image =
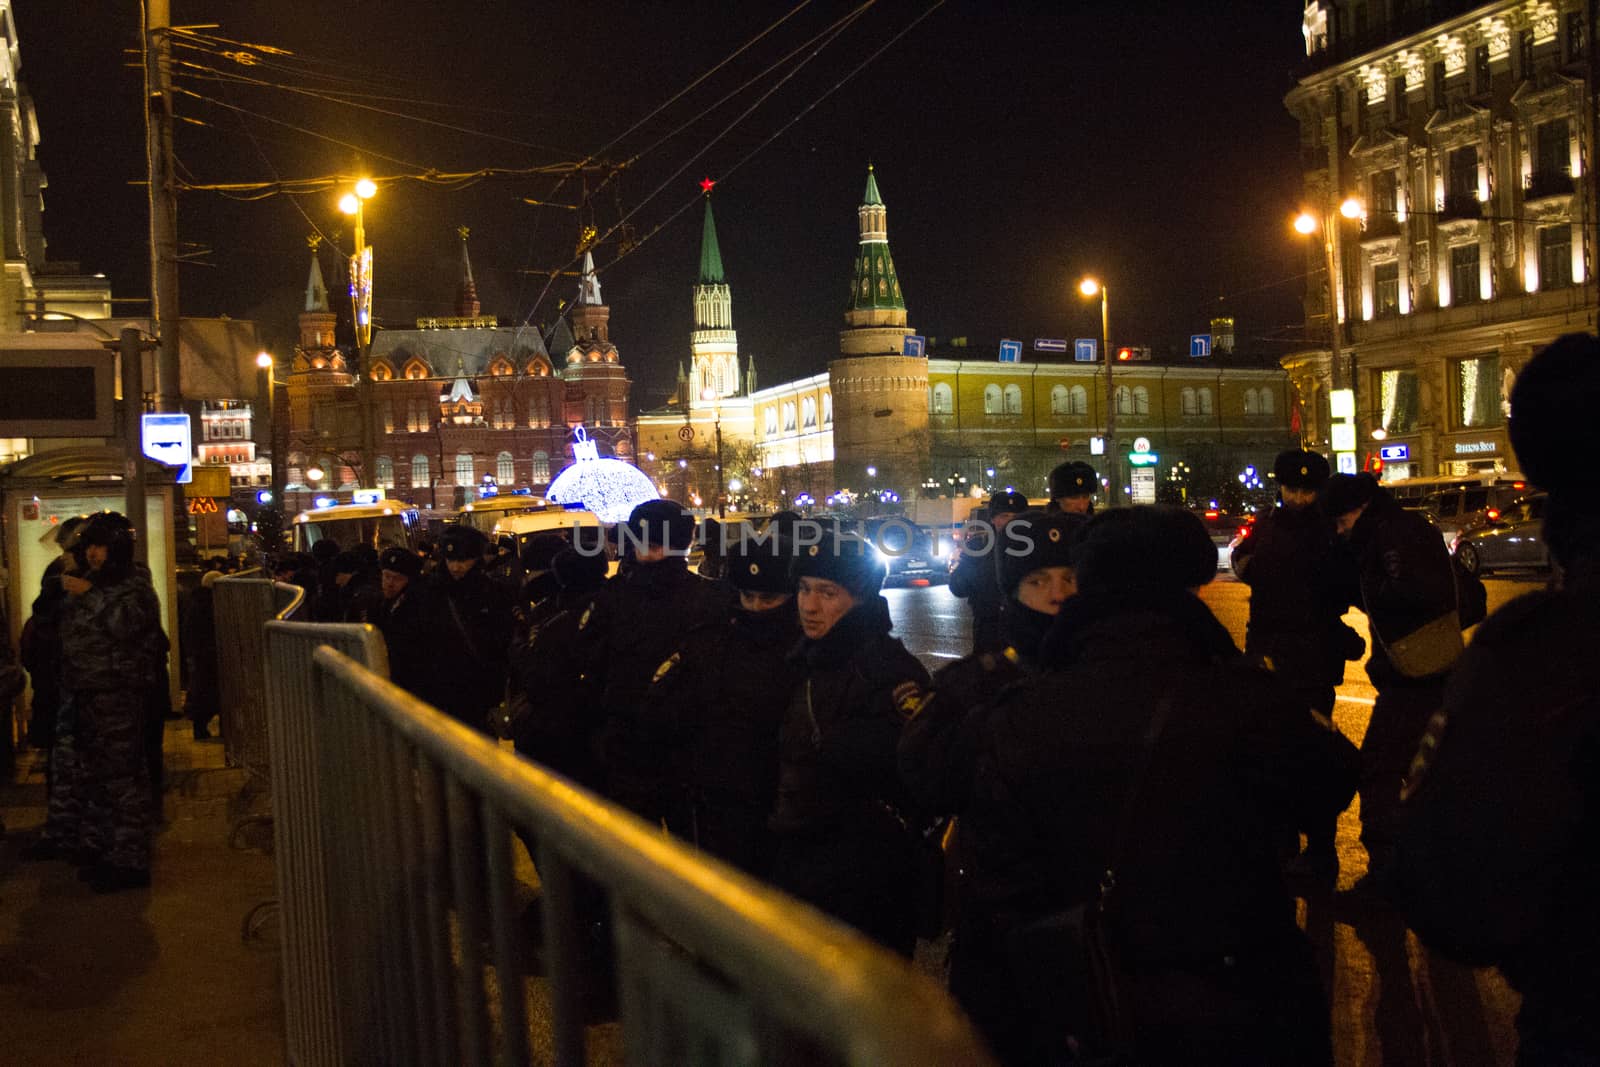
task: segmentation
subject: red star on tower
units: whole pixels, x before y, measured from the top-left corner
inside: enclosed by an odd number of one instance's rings
[[[704,194],[709,194],[717,183],[715,180],[711,179],[708,176],[703,178],[699,184]]]

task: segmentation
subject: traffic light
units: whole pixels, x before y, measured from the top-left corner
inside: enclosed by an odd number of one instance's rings
[[[1132,361],[1135,357],[1135,350],[1131,347],[1125,346],[1117,349],[1117,360],[1121,362]]]
[[[1121,346],[1116,351],[1116,358],[1118,362],[1141,361],[1151,361],[1151,349],[1147,346]]]

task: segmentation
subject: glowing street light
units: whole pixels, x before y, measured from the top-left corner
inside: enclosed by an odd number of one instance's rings
[[[321,467],[316,465],[312,465],[305,470],[305,475],[308,481],[313,483],[321,481],[325,473]]]
[[[341,211],[354,217],[354,251],[350,261],[350,291],[357,348],[357,365],[360,371],[359,385],[362,415],[362,481],[369,485],[375,485],[376,452],[371,369],[368,365],[372,329],[373,249],[365,242],[364,219],[364,202],[376,195],[377,187],[370,179],[364,177],[357,180],[352,191],[341,197],[339,205]]]
[[[1342,319],[1339,306],[1336,242],[1338,238],[1335,212],[1331,210],[1321,217],[1309,210],[1302,210],[1293,220],[1293,229],[1301,235],[1308,237],[1321,230],[1323,239],[1328,285],[1328,310],[1330,334],[1330,359],[1335,388],[1344,384],[1345,369],[1342,365],[1340,332]],[[1365,211],[1362,202],[1353,197],[1346,197],[1337,207],[1337,216],[1347,220],[1357,220],[1364,217]],[[1353,367],[1349,378],[1353,383]]]
[[[1088,300],[1099,296],[1102,324],[1101,348],[1105,372],[1105,452],[1108,462],[1107,503],[1119,499],[1115,491],[1120,472],[1120,463],[1115,446],[1115,393],[1113,379],[1113,363],[1109,343],[1109,330],[1108,289],[1098,278],[1087,276],[1080,281],[1078,288],[1081,295]]]

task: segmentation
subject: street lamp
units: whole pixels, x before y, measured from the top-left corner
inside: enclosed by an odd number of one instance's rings
[[[305,476],[308,482],[313,483],[319,482],[323,477],[325,473],[320,466],[314,464],[305,470]]]
[[[1108,287],[1096,278],[1090,276],[1082,279],[1078,286],[1081,296],[1090,299],[1099,296],[1102,323],[1101,348],[1105,372],[1105,428],[1104,451],[1108,461],[1107,484],[1107,504],[1112,505],[1120,502],[1121,498],[1118,490],[1120,471],[1120,461],[1115,448],[1115,393],[1113,379],[1113,361],[1109,344]]]
[[[275,395],[274,360],[271,353],[264,350],[257,355],[256,363],[261,372],[262,388],[265,398],[266,431],[265,436],[269,461],[269,486],[273,505],[281,510],[284,506],[282,499],[284,490],[283,481],[282,451],[278,446]]]
[[[1301,211],[1293,221],[1293,228],[1300,234],[1308,237],[1321,230],[1325,257],[1325,268],[1327,276],[1331,374],[1333,387],[1354,387],[1354,368],[1344,368],[1341,350],[1341,312],[1337,277],[1337,247],[1338,231],[1336,214],[1331,210],[1319,217],[1310,211]],[[1337,216],[1347,220],[1356,220],[1363,216],[1363,207],[1359,200],[1352,197],[1343,200],[1337,207]]]
[[[340,211],[354,217],[354,252],[350,261],[350,290],[357,348],[357,361],[361,408],[362,481],[369,486],[375,485],[375,435],[371,369],[368,365],[372,329],[373,249],[365,242],[364,219],[364,203],[375,195],[377,187],[370,179],[361,178],[355,184],[352,192],[344,193],[339,202]]]

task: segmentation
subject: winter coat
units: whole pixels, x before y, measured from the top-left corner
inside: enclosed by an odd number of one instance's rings
[[[505,588],[489,579],[478,564],[459,579],[450,577],[448,569],[442,569],[431,579],[432,607],[429,632],[434,669],[430,672],[428,701],[474,729],[488,730],[487,714],[504,699],[512,625],[511,598]]]
[[[659,739],[669,767],[665,813],[668,829],[704,850],[755,874],[765,874],[766,825],[777,791],[779,729],[800,673],[787,654],[802,635],[793,601],[771,611],[748,612],[736,607],[728,618],[686,634],[680,648],[658,667],[641,711],[641,726]]]
[[[595,592],[564,591],[543,601],[534,610],[529,638],[512,649],[510,664],[511,734],[517,753],[593,789],[604,785],[598,755],[598,733],[601,723],[591,704],[581,670],[580,624],[593,601]]]
[[[89,576],[90,588],[80,595],[68,597],[61,614],[62,690],[71,693],[129,689],[153,690],[164,684],[168,641],[162,627],[162,611],[147,570],[140,567],[114,569],[109,565]]]
[[[1337,686],[1342,680],[1346,658],[1359,658],[1362,648],[1361,636],[1341,622],[1345,607],[1334,584],[1334,529],[1318,508],[1280,508],[1262,517],[1252,528],[1252,533],[1234,549],[1232,563],[1235,572],[1251,589],[1245,649],[1251,655],[1271,659],[1275,672],[1294,688],[1311,689]]]
[[[973,653],[998,652],[1003,646],[1000,623],[1002,605],[1006,599],[1000,588],[997,567],[997,555],[1002,549],[995,545],[992,551],[984,554],[963,554],[948,581],[951,594],[967,601],[972,614],[973,626]]]
[[[388,654],[390,678],[397,685],[419,698],[430,699],[435,692],[434,673],[438,668],[437,651],[432,644],[438,609],[436,594],[431,583],[420,577],[413,577],[398,597],[382,601],[368,619],[383,635]]]
[[[29,674],[33,692],[29,722],[29,741],[35,748],[48,749],[54,744],[56,720],[61,698],[61,649],[60,620],[68,598],[61,582],[62,565],[59,558],[46,568],[39,595],[33,602],[31,615],[24,625],[19,646],[21,663]]]
[[[725,615],[732,591],[723,583],[710,581],[690,572],[683,557],[673,557],[635,565],[603,585],[586,617],[580,620],[580,652],[588,691],[603,723],[601,743],[609,796],[651,821],[661,818],[666,776],[661,752],[639,723],[639,712],[658,666],[674,652],[685,633]]]

